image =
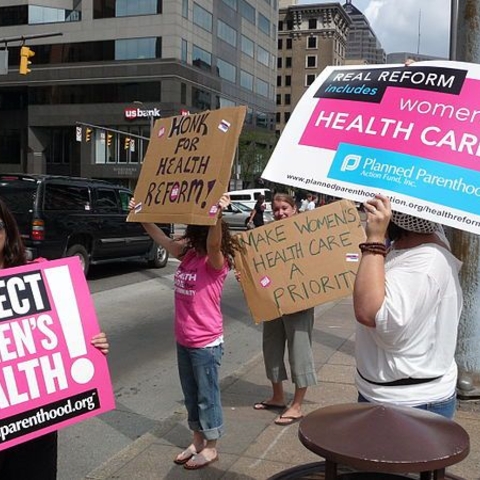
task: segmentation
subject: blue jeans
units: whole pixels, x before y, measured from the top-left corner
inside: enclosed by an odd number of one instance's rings
[[[451,419],[453,419],[456,408],[456,394],[455,394],[449,398],[442,401],[428,403],[420,405],[413,407],[414,408],[424,410],[441,415],[442,416]],[[369,401],[358,392],[358,402],[365,402],[369,403]]]
[[[215,440],[221,437],[224,432],[219,380],[219,369],[223,352],[223,344],[214,347],[196,348],[190,348],[182,346],[177,343],[177,357],[179,374],[186,407],[188,415],[188,425],[191,430],[201,432],[206,440]]]

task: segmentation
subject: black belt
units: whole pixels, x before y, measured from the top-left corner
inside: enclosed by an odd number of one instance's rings
[[[389,382],[376,382],[368,379],[363,376],[357,368],[357,372],[362,379],[371,384],[382,386],[399,386],[412,385],[426,383],[436,380],[443,376],[432,377],[434,378],[409,378],[401,379]]]

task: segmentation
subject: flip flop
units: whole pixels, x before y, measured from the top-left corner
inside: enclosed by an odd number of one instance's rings
[[[213,458],[211,460],[207,460],[203,455],[202,453],[195,455],[184,464],[184,468],[188,470],[195,470],[203,468],[218,460],[219,459],[218,454]],[[199,463],[189,463],[192,462],[196,462],[197,459],[201,459]]]
[[[260,401],[262,402],[255,403],[252,407],[256,410],[284,410],[286,407],[286,405],[279,405],[267,403],[266,401]]]
[[[189,447],[183,451],[174,458],[173,462],[178,465],[183,465],[189,461],[192,457],[198,453],[197,451],[192,449]]]
[[[298,422],[303,418],[303,415],[296,417],[291,416],[287,415],[281,415],[276,419],[274,421],[275,424],[281,426],[288,426]],[[281,420],[286,420],[282,422]]]

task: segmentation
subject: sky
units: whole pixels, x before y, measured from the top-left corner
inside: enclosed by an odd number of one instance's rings
[[[352,0],[352,4],[356,7],[366,16],[386,53],[401,52],[405,51],[415,53],[419,50],[419,53],[448,58],[449,52],[450,8],[451,0]],[[297,4],[311,4],[330,3],[335,0],[298,0]],[[339,4],[344,4],[346,0],[339,0]]]

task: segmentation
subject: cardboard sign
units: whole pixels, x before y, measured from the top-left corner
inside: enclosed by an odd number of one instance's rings
[[[136,208],[129,214],[127,221],[195,224],[200,225],[214,225],[217,220],[217,202],[228,189],[233,160],[246,113],[246,106],[221,109],[194,114],[183,115],[157,120],[155,124],[135,191]]]
[[[243,250],[235,256],[235,265],[240,274],[241,285],[254,321],[259,322],[275,319],[285,314],[293,313],[343,297],[351,295],[359,261],[359,245],[366,237],[355,205],[351,201],[343,200],[302,213],[281,221],[275,221],[261,227],[239,234],[240,244]]]
[[[374,194],[383,193],[391,198],[392,209],[475,233],[480,233],[480,96],[480,65],[455,62],[416,62],[408,67],[397,65],[342,67],[329,67],[316,79],[297,105],[262,176],[266,179],[292,186],[362,202]]]
[[[26,266],[0,270],[0,450],[4,449],[115,408],[114,398],[105,356],[90,344],[91,337],[99,332],[95,310],[81,266],[77,256],[63,259],[30,264]]]

